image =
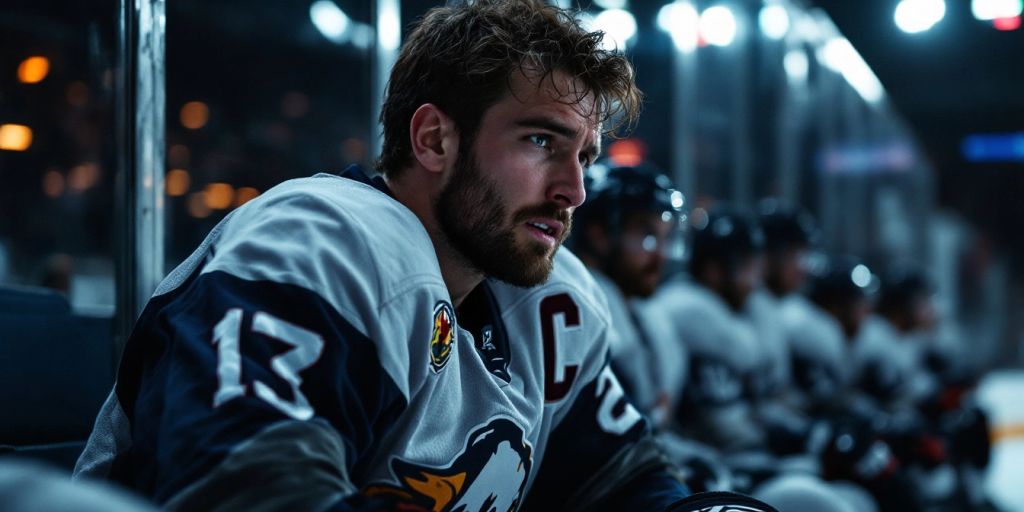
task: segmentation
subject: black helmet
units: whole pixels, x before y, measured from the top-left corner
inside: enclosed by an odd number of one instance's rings
[[[876,307],[878,311],[884,314],[905,311],[911,308],[914,300],[921,297],[925,297],[933,293],[933,288],[928,278],[917,267],[904,263],[900,263],[888,268],[882,275],[880,291]]]
[[[712,211],[695,225],[691,239],[691,252],[689,265],[691,272],[695,272],[711,262],[717,262],[729,267],[734,267],[744,259],[760,253],[764,246],[764,238],[759,226],[751,218],[723,207]]]
[[[877,276],[864,264],[858,259],[848,256],[836,256],[824,261],[812,270],[807,294],[811,301],[822,307],[837,306],[851,303],[862,298],[869,298],[877,291],[879,284]]]
[[[603,162],[598,162],[589,168],[585,176],[586,200],[574,213],[575,239],[572,244],[575,250],[586,251],[590,249],[584,235],[588,224],[598,224],[606,226],[616,236],[626,216],[635,212],[645,212],[662,213],[670,216],[677,221],[685,218],[683,211],[684,198],[681,192],[675,189],[670,178],[651,166],[644,164],[633,166],[617,166]]]
[[[774,251],[796,247],[814,248],[817,244],[819,233],[812,217],[807,213],[799,209],[783,207],[776,199],[764,199],[759,205],[759,222],[764,235],[766,251]]]

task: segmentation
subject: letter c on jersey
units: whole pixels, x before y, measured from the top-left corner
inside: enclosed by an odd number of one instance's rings
[[[540,311],[542,335],[544,353],[545,395],[546,402],[555,402],[564,398],[568,394],[577,375],[579,365],[565,365],[562,369],[562,378],[558,380],[557,369],[557,339],[555,329],[555,317],[559,314],[563,315],[565,327],[578,327],[580,323],[580,316],[579,307],[568,294],[562,293],[544,298],[540,303]]]

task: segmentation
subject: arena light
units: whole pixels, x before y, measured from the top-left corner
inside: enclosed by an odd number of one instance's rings
[[[737,31],[737,24],[736,19],[732,11],[727,6],[714,6],[706,9],[701,13],[699,25],[700,29],[700,34],[707,43],[711,45],[723,47],[730,45],[736,37]]]
[[[961,147],[962,154],[967,161],[975,163],[1014,162],[1024,163],[1024,131],[1015,133],[1005,133],[973,134],[966,137],[963,141]]]
[[[608,156],[614,165],[630,167],[639,165],[643,162],[646,151],[645,145],[640,140],[627,138],[618,140],[612,143],[607,150]]]
[[[802,49],[793,49],[786,53],[783,60],[784,69],[791,83],[798,84],[802,84],[806,82],[809,70],[809,63],[807,55]]]
[[[51,198],[57,198],[63,193],[65,186],[65,180],[63,175],[57,169],[49,169],[44,174],[42,182],[42,188],[45,195]]]
[[[381,48],[388,52],[397,51],[400,45],[401,36],[400,8],[398,0],[390,0],[380,4],[380,10],[377,22],[377,31]]]
[[[594,4],[603,9],[625,9],[628,5],[628,0],[594,0]]]
[[[206,203],[205,194],[202,190],[189,194],[187,201],[187,209],[190,216],[201,219],[209,216],[212,212]]]
[[[867,103],[876,104],[884,98],[884,90],[881,83],[867,64],[846,38],[838,37],[828,41],[821,50],[821,59],[826,66],[836,72],[841,74],[844,78],[861,96]]]
[[[31,146],[33,135],[32,130],[28,126],[17,124],[2,124],[0,127],[0,150],[19,151],[25,151]]]
[[[187,170],[177,168],[169,171],[165,177],[165,191],[168,196],[175,197],[184,196],[188,191],[191,183],[191,179]]]
[[[73,167],[69,172],[67,179],[68,188],[75,192],[82,192],[91,188],[97,184],[101,176],[101,171],[98,164],[94,162],[85,162]]]
[[[903,31],[911,34],[923,32],[930,29],[944,17],[946,9],[945,0],[902,0],[897,6],[894,13],[894,20],[898,28]]]
[[[209,183],[204,189],[204,198],[206,206],[212,210],[220,210],[229,208],[233,202],[235,193],[234,189],[230,184],[224,183]]]
[[[694,51],[698,47],[699,33],[699,21],[700,17],[694,5],[688,1],[677,0],[662,7],[659,11],[657,18],[657,23],[660,29],[670,35],[676,48],[680,51],[686,53]]]
[[[851,279],[855,285],[862,288],[866,288],[872,282],[872,273],[864,264],[857,264],[851,272]]]
[[[255,199],[260,193],[258,189],[251,187],[241,187],[236,190],[234,203],[233,207],[238,207],[253,199]]]
[[[31,56],[22,61],[19,66],[17,71],[18,77],[20,82],[28,84],[40,83],[48,74],[50,67],[48,58],[40,56]]]
[[[1003,18],[1010,18],[1018,16],[1024,11],[1024,0],[972,0],[971,5],[971,9],[972,13],[977,20],[988,21]]]
[[[635,35],[637,31],[637,26],[635,18],[629,11],[622,9],[608,9],[603,11],[593,18],[593,23],[594,29],[602,31],[606,34],[604,41],[604,45],[606,49],[612,49],[625,50],[629,42]]]
[[[310,6],[310,16],[314,25],[323,36],[334,43],[342,44],[348,41],[348,30],[351,23],[349,18],[332,0],[318,0]]]
[[[1019,29],[1021,26],[1021,16],[1010,17],[998,18],[992,21],[995,28],[1001,31],[1011,31]]]
[[[783,38],[788,32],[790,28],[790,20],[789,15],[786,9],[783,5],[773,3],[763,6],[759,13],[758,19],[761,32],[770,39],[779,40]]]
[[[199,129],[206,125],[209,119],[210,112],[208,106],[204,103],[200,101],[191,101],[184,104],[180,110],[179,115],[180,121],[183,126],[190,129]]]

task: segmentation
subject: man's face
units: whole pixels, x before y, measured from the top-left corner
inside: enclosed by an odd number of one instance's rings
[[[910,331],[928,331],[933,329],[938,323],[938,314],[934,303],[930,295],[924,294],[920,294],[913,299],[911,307],[911,314]]]
[[[731,272],[728,276],[723,296],[733,309],[739,311],[744,307],[749,296],[761,283],[761,279],[763,260],[761,254],[744,257]]]
[[[845,305],[844,310],[839,317],[839,321],[848,340],[853,340],[859,334],[860,330],[871,311],[871,302],[866,298],[858,298]]]
[[[636,212],[625,216],[618,239],[608,260],[607,273],[623,292],[627,296],[650,297],[660,283],[666,260],[665,254],[676,226],[675,216],[654,212]]]
[[[539,85],[518,72],[511,81],[511,93],[485,111],[471,147],[460,146],[458,160],[435,205],[439,225],[452,246],[466,259],[466,263],[487,275],[518,286],[533,286],[546,280],[551,271],[555,252],[569,234],[573,210],[584,201],[583,170],[598,155],[599,127],[592,117],[593,99],[589,96],[577,104],[571,104],[576,96],[562,94],[573,89],[576,84],[563,73],[557,72]]]
[[[766,280],[771,279],[771,283],[777,292],[784,295],[798,290],[806,283],[807,273],[807,264],[808,250],[803,247],[789,247],[779,251],[766,260]]]

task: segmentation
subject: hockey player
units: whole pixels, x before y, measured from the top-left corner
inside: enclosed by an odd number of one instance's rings
[[[285,182],[230,214],[158,288],[128,339],[115,388],[102,410],[75,474],[104,476],[126,484],[168,509],[269,510],[541,510],[663,510],[685,493],[649,441],[646,422],[628,402],[605,362],[607,315],[605,301],[574,256],[558,249],[569,230],[572,212],[583,200],[582,172],[598,154],[603,121],[618,108],[631,120],[639,99],[627,60],[601,49],[599,34],[586,33],[569,14],[538,1],[479,1],[431,10],[407,38],[393,70],[382,115],[385,137],[379,178],[371,180],[357,171]]]
[[[817,404],[834,396],[846,383],[844,363],[846,350],[841,327],[833,318],[803,295],[809,272],[811,256],[816,244],[817,232],[812,219],[805,213],[783,207],[773,200],[765,200],[761,205],[759,219],[765,242],[764,285],[753,294],[750,301],[750,311],[757,322],[759,335],[770,340],[769,335],[780,335],[786,362],[776,364],[786,369],[786,376],[778,380],[783,388],[783,400],[797,409],[806,412]]]
[[[684,343],[689,354],[690,367],[680,410],[680,423],[687,435],[727,452],[758,449],[764,446],[763,432],[753,423],[749,401],[745,397],[745,380],[753,373],[758,351],[754,325],[741,314],[748,297],[758,282],[761,235],[755,226],[741,216],[725,212],[715,212],[694,230],[688,263],[691,280],[676,279],[663,286],[651,302],[655,313],[670,321],[676,336]]]
[[[873,314],[868,317],[857,339],[854,352],[858,381],[863,389],[890,406],[917,406],[937,392],[938,383],[926,368],[926,356],[937,340],[931,338],[937,323],[937,314],[931,299],[931,290],[924,276],[910,267],[900,266],[886,273]]]
[[[758,223],[764,236],[763,283],[751,295],[745,308],[757,331],[759,356],[750,391],[756,404],[759,420],[765,427],[772,450],[777,453],[795,453],[805,451],[815,439],[810,434],[811,425],[799,412],[792,380],[791,338],[805,333],[805,327],[794,328],[786,322],[787,303],[792,303],[801,299],[798,293],[806,281],[809,256],[814,244],[815,232],[812,221],[806,214],[783,207],[775,199],[767,199],[760,203]]]
[[[665,334],[665,325],[650,325],[652,319],[642,311],[642,300],[650,297],[661,282],[668,261],[678,260],[682,252],[683,195],[673,188],[669,178],[648,165],[618,166],[609,162],[596,164],[587,173],[587,202],[577,212],[571,247],[586,265],[608,298],[612,326],[610,339],[612,364],[629,395],[640,410],[651,418],[656,426],[666,426],[677,403],[686,373],[686,354],[681,344]]]
[[[652,310],[670,320],[675,333],[688,349],[690,368],[678,419],[683,435],[699,440],[718,450],[722,459],[736,476],[734,483],[784,510],[874,510],[873,501],[866,493],[850,485],[825,483],[816,477],[806,461],[795,458],[781,458],[770,449],[771,431],[755,406],[764,389],[761,371],[777,371],[778,360],[763,363],[766,351],[747,309],[751,295],[760,283],[760,261],[764,238],[758,226],[743,216],[724,210],[714,211],[703,223],[698,217],[690,248],[689,270],[692,281],[674,280],[662,288],[652,301]],[[784,375],[772,379],[778,386],[787,382]],[[806,446],[812,436],[808,429],[802,437]],[[785,358],[784,352],[773,357]]]

